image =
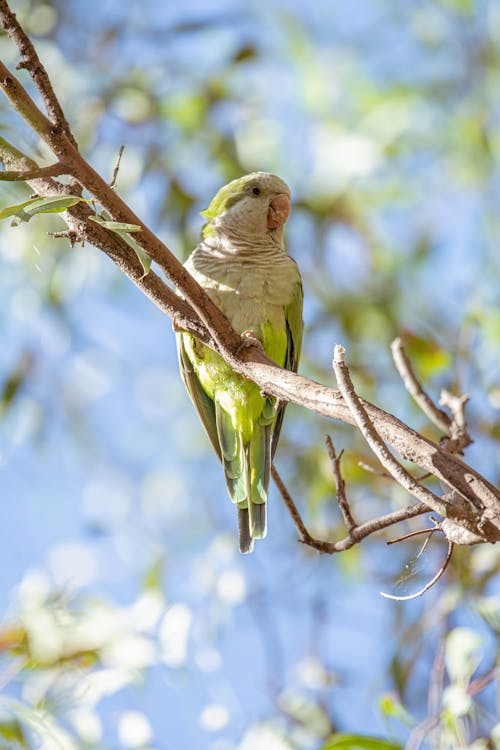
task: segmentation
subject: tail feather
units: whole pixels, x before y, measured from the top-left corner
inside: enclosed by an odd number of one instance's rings
[[[239,540],[239,548],[241,553],[244,554],[251,553],[253,549],[254,543],[253,539],[250,533],[249,516],[249,512],[247,508],[242,508],[238,507],[238,518]]]
[[[265,537],[267,532],[267,519],[266,506],[271,467],[272,418],[274,414],[270,408],[265,408],[259,423],[255,424],[253,433],[249,441],[244,443],[242,434],[234,428],[231,417],[215,400],[216,422],[226,483],[231,499],[238,507],[239,543],[241,553],[252,552],[254,539]]]

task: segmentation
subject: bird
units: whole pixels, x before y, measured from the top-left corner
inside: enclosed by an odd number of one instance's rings
[[[265,172],[253,172],[230,182],[220,189],[201,215],[207,220],[202,228],[200,242],[185,263],[185,267],[229,320],[234,329],[243,336],[258,340],[269,358],[281,367],[296,372],[300,356],[303,328],[303,289],[298,265],[286,252],[284,242],[284,225],[290,213],[290,188],[279,176]],[[181,331],[176,333],[178,357],[182,379],[223,468],[228,494],[238,510],[239,548],[242,554],[252,552],[255,539],[265,538],[267,531],[267,501],[271,468],[283,420],[285,405],[272,396],[263,394],[258,385],[234,371],[221,356],[203,344],[192,334]]]

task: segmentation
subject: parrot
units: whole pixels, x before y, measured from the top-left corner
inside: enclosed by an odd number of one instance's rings
[[[185,267],[225,315],[235,330],[243,336],[258,340],[267,356],[279,366],[297,372],[303,329],[303,289],[298,265],[285,251],[283,229],[290,212],[290,189],[282,179],[271,173],[255,172],[233,180],[219,190],[201,215],[207,220],[202,228],[200,242],[185,263]],[[259,386],[234,371],[221,356],[187,332],[176,331],[177,349],[182,379],[223,468],[228,493],[238,512],[239,548],[242,554],[252,552],[255,539],[265,538],[267,531],[266,505],[272,464],[283,420],[285,404],[261,392]]]

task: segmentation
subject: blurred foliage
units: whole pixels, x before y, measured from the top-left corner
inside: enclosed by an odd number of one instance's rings
[[[387,551],[374,539],[332,561],[297,547],[290,522],[275,499],[270,536],[247,561],[236,557],[232,516],[219,473],[177,378],[173,341],[163,318],[93,248],[71,248],[45,234],[62,226],[57,217],[37,216],[34,221],[0,225],[1,292],[0,439],[3,498],[0,521],[7,613],[0,634],[3,655],[0,748],[209,747],[213,750],[307,750],[322,747],[393,747],[482,750],[500,746],[496,685],[499,625],[499,555],[495,547],[456,550],[445,581],[421,600],[403,607],[378,600],[378,589],[407,593],[439,567],[443,549],[435,541],[419,564],[411,541]],[[196,244],[202,221],[199,214],[221,183],[255,168],[277,172],[290,183],[295,201],[286,241],[304,277],[306,331],[301,372],[329,384],[333,343],[344,342],[359,392],[435,440],[439,436],[408,398],[391,364],[388,344],[399,333],[427,390],[436,398],[441,387],[469,394],[468,416],[475,441],[465,458],[496,483],[500,477],[499,159],[500,8],[493,0],[312,2],[240,3],[236,0],[177,3],[58,0],[21,0],[12,3],[45,62],[83,152],[102,174],[111,177],[120,145],[126,144],[116,187],[138,214],[184,259]],[[374,462],[355,431],[289,408],[278,460],[312,534],[332,538],[343,535],[322,435],[328,430],[344,453],[343,468],[354,516],[362,521],[408,502],[402,490],[359,465]],[[50,163],[50,155],[1,101],[0,133],[42,164]],[[1,206],[33,206],[26,185],[2,185]],[[10,41],[0,36],[0,54],[13,68],[17,59]]]

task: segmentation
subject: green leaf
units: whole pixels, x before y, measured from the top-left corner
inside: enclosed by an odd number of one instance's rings
[[[105,228],[116,233],[132,248],[138,257],[142,265],[144,272],[142,278],[148,274],[151,266],[152,259],[142,248],[138,243],[129,236],[129,233],[133,233],[142,231],[142,227],[138,225],[121,222],[116,222],[103,217],[103,215],[110,216],[105,211],[102,216],[96,215],[88,218]]]
[[[319,750],[403,750],[403,745],[388,740],[362,735],[336,734],[330,738],[326,744]]]
[[[34,199],[32,203],[24,208],[24,212],[28,214],[30,217],[41,213],[59,213],[64,211],[80,202],[88,202],[87,200],[79,196],[66,195],[64,196],[53,196]]]
[[[0,220],[4,219],[17,214],[20,212],[23,212],[24,207],[38,199],[31,199],[22,203],[9,206],[5,207],[0,210]]]
[[[17,226],[22,221],[28,222],[34,215],[45,213],[59,213],[64,211],[80,202],[89,202],[80,196],[64,195],[66,196],[51,196],[43,198],[33,198],[22,203],[4,207],[0,212],[0,220],[13,216],[12,226]]]
[[[152,261],[151,256],[143,250],[141,246],[131,237],[125,232],[115,230],[118,235],[132,248],[138,257],[142,265],[144,272],[143,276],[140,278],[143,278],[149,273]]]
[[[91,220],[99,224],[105,228],[118,233],[124,232],[131,233],[138,232],[142,231],[142,227],[138,225],[121,222],[117,222],[104,219],[100,216],[96,216],[89,217]]]

